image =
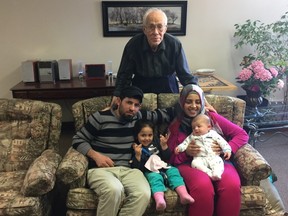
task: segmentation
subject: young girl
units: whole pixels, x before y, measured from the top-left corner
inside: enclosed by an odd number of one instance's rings
[[[154,125],[148,121],[140,120],[136,122],[134,129],[134,134],[136,143],[133,146],[135,154],[132,158],[131,167],[140,169],[144,174],[148,181],[150,185],[152,193],[156,203],[156,210],[163,211],[166,207],[166,203],[164,197],[164,193],[166,190],[166,186],[176,191],[180,198],[181,204],[191,204],[195,201],[188,193],[185,186],[183,179],[180,174],[177,168],[169,165],[165,162],[169,160],[171,152],[167,144],[167,137],[160,135],[160,143],[155,137]]]

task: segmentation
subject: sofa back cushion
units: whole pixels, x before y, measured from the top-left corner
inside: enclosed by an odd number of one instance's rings
[[[60,105],[38,101],[15,99],[0,99],[0,172],[10,171],[27,170],[32,162],[47,148],[55,149],[58,144],[61,128],[61,109]],[[57,115],[58,116],[53,116],[52,112]]]
[[[242,100],[234,97],[215,95],[207,95],[206,97],[208,102],[216,109],[218,113],[222,115],[231,121],[241,126],[243,126],[244,113],[245,109],[245,102]],[[95,112],[101,110],[105,108],[110,104],[111,98],[110,96],[102,96],[79,101],[72,105],[72,111],[74,119],[75,127],[76,131],[80,129],[87,121],[89,116],[90,115]],[[153,93],[146,93],[143,100],[142,104],[141,109],[153,110],[157,108],[165,108],[173,106],[177,103],[179,98],[179,94],[167,93],[162,93],[158,95]]]
[[[109,96],[103,96],[99,97],[94,97],[92,98],[79,101],[72,105],[72,112],[74,120],[74,126],[76,131],[78,131],[87,121],[89,116],[94,113],[94,112],[99,111],[109,106],[109,105],[111,101],[111,97]]]
[[[205,96],[207,101],[213,106],[218,113],[239,126],[243,128],[245,109],[246,105],[245,101],[241,100],[241,99],[229,96],[217,95],[208,94]],[[179,98],[179,94],[166,93],[162,93],[158,95],[158,108],[166,108],[172,106],[176,103],[177,103]]]
[[[102,96],[100,97],[96,97],[79,101],[72,105],[72,114],[73,114],[75,130],[78,131],[87,121],[89,116],[94,113],[94,112],[99,111],[109,106],[111,101],[111,97],[109,96]],[[157,108],[157,95],[153,93],[146,93],[148,94],[144,94],[144,96],[141,107],[142,109],[153,110]]]
[[[245,111],[246,106],[246,102],[243,100],[235,97],[219,95],[206,95],[206,98],[209,103],[216,109],[219,114],[223,116],[237,125],[243,128]]]

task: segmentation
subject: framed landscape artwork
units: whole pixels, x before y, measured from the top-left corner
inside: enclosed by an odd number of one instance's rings
[[[168,19],[167,32],[177,36],[181,36],[186,35],[186,29],[187,7],[187,1],[123,1],[102,1],[103,33],[104,37],[132,36],[142,31],[143,22],[142,22],[143,16],[148,9],[154,7],[161,9],[166,13]]]

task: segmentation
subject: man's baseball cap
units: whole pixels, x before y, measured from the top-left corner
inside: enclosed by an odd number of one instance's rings
[[[122,99],[126,97],[131,98],[138,99],[140,103],[142,103],[143,95],[143,91],[139,88],[135,86],[129,86],[124,88],[123,88],[120,95],[120,99],[121,97]]]

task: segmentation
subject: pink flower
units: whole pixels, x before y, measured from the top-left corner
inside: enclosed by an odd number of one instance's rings
[[[246,90],[249,90],[255,92],[260,92],[265,96],[269,95],[275,88],[279,88],[280,89],[284,87],[284,83],[283,80],[279,79],[281,76],[275,67],[270,67],[272,68],[267,69],[262,61],[258,60],[252,62],[249,66],[247,66],[241,70],[238,77],[237,78],[237,82],[242,84],[242,88]]]
[[[262,61],[258,60],[253,62],[252,61],[251,66],[253,69],[258,68],[264,68],[264,63]]]
[[[240,73],[238,77],[241,81],[245,81],[251,78],[252,74],[253,74],[252,71],[246,68],[244,68]]]
[[[273,68],[270,68],[270,71],[273,77],[277,77],[278,76],[278,72],[275,68],[271,67]]]
[[[284,81],[280,79],[279,79],[277,83],[277,88],[282,89],[284,86]]]
[[[268,70],[264,68],[255,68],[254,70],[255,74],[254,77],[255,79],[259,79],[261,81],[268,81],[272,79],[273,78],[269,70]]]

